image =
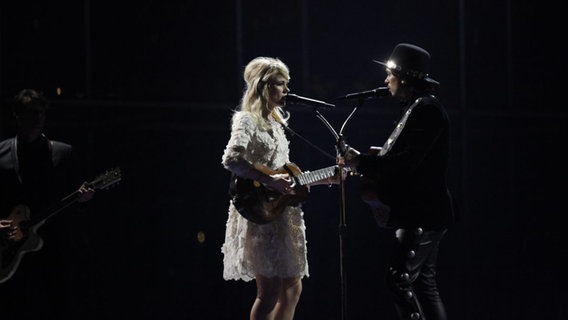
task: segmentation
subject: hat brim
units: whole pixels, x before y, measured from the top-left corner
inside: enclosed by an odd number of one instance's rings
[[[435,85],[439,85],[440,83],[437,81],[429,77],[425,77],[424,79],[419,79]],[[387,63],[376,60],[372,60],[372,61],[385,67],[389,69],[390,69],[387,64]]]
[[[374,62],[378,64],[380,64],[386,67],[388,65],[386,63],[376,60],[371,60]]]

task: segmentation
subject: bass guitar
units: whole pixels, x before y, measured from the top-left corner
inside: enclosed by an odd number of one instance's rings
[[[339,166],[331,166],[313,171],[301,172],[298,166],[293,163],[289,163],[276,170],[272,169],[262,165],[255,165],[256,169],[268,175],[283,174],[289,174],[293,181],[293,192],[289,194],[284,194],[266,187],[261,183],[257,181],[236,176],[232,176],[232,201],[238,212],[245,218],[257,224],[265,224],[273,221],[281,216],[286,206],[296,206],[306,201],[309,193],[308,186],[310,184],[327,179],[335,175]]]
[[[388,220],[390,216],[390,207],[381,201],[378,194],[376,181],[364,176],[365,175],[360,174],[361,188],[361,197],[364,202],[369,206],[377,224],[381,227],[386,227]],[[378,156],[381,149],[381,147],[371,146],[368,152],[369,155]]]
[[[25,253],[37,251],[41,249],[43,245],[43,239],[38,235],[37,231],[46,221],[46,220],[74,203],[78,201],[78,191],[76,191],[63,198],[46,212],[32,216],[28,206],[23,204],[17,205],[6,219],[12,220],[14,225],[18,227],[17,231],[14,237],[9,239],[0,235],[0,283],[7,281],[14,275]],[[92,181],[88,183],[88,186],[96,190],[101,189],[108,189],[121,181],[121,173],[120,168],[114,168],[98,176]]]

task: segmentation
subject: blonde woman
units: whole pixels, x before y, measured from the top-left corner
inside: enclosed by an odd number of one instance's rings
[[[257,293],[250,312],[250,319],[293,319],[296,307],[302,291],[302,278],[309,276],[307,257],[306,232],[302,209],[299,204],[288,206],[270,223],[255,223],[243,217],[236,208],[234,202],[230,201],[226,226],[225,242],[222,247],[224,258],[224,279],[250,281],[254,279],[256,283]],[[232,117],[231,135],[222,157],[222,163],[225,168],[240,177],[260,182],[267,188],[283,195],[295,193],[289,174],[284,173],[272,174],[258,170],[258,165],[275,170],[289,163],[289,144],[283,126],[286,126],[289,114],[283,111],[289,91],[290,76],[288,67],[279,58],[265,57],[257,57],[248,63],[244,71],[246,86],[240,105]]]

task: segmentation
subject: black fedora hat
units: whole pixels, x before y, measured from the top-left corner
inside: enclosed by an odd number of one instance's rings
[[[418,46],[407,43],[399,43],[394,48],[387,62],[384,62],[373,60],[374,62],[382,65],[393,72],[394,74],[413,78],[425,81],[432,84],[438,85],[439,82],[429,77],[428,71],[429,73],[430,54],[424,49]]]

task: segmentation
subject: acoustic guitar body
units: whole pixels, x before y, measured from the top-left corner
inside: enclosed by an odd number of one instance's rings
[[[390,207],[382,202],[379,197],[377,187],[377,183],[373,180],[362,175],[360,176],[361,188],[361,197],[364,202],[369,206],[377,224],[381,227],[386,227],[388,220],[390,216]],[[382,148],[373,146],[369,148],[368,155],[378,156],[381,149]]]

